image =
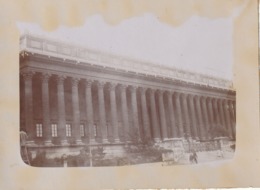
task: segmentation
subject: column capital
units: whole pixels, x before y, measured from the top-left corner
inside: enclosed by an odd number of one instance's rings
[[[84,83],[86,87],[87,88],[91,88],[93,82],[94,81],[90,79],[86,79],[85,81],[84,79]]]
[[[96,81],[98,88],[104,88],[104,86],[106,83],[107,82],[101,81]]]
[[[114,91],[117,85],[116,83],[108,83],[108,87],[109,91]]]
[[[198,95],[194,95],[194,99],[197,100],[195,101],[202,100],[202,97]]]
[[[186,98],[188,97],[188,94],[182,93],[181,92],[181,97]]]
[[[64,75],[57,75],[56,79],[58,84],[63,84],[63,83],[66,78],[66,76]]]
[[[129,86],[130,92],[136,92],[137,86],[132,86],[131,84],[130,88]]]
[[[207,99],[206,98],[205,96],[199,96],[197,97],[201,97],[199,98],[203,101]]]
[[[223,102],[226,104],[228,104],[228,100],[227,99],[223,99]]]
[[[24,78],[25,80],[29,80],[32,79],[32,78],[35,73],[34,71],[22,71],[21,74]]]
[[[154,94],[155,93],[155,89],[153,89],[149,88],[148,91],[149,94]]]
[[[147,88],[145,87],[139,87],[141,94],[145,94],[145,93],[147,90]]]
[[[77,86],[80,80],[80,78],[74,77],[72,77],[71,82],[72,82],[72,86]]]
[[[195,96],[191,94],[187,94],[187,97],[190,99],[195,99]]]
[[[127,85],[123,84],[119,84],[118,86],[120,91],[124,91],[123,90],[125,91],[127,87]]]
[[[51,73],[41,73],[41,78],[42,82],[47,83],[49,80],[51,76]]]
[[[164,90],[162,90],[159,89],[155,91],[157,92],[159,96],[162,96],[164,92]]]
[[[172,96],[174,92],[170,91],[165,91],[166,95]]]
[[[177,92],[174,93],[175,98],[178,98],[176,99],[180,98],[181,93]]]

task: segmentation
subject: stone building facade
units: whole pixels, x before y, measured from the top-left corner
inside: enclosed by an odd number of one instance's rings
[[[206,141],[212,138],[211,129],[215,127],[224,129],[231,140],[235,140],[236,112],[235,91],[232,87],[232,82],[209,76],[145,62],[107,54],[53,40],[27,34],[20,38],[20,118],[21,130],[26,132],[28,136],[28,146],[39,146],[43,147],[60,146],[80,146],[86,144],[123,144],[134,141],[143,142],[160,142],[172,138],[190,137],[199,141]]]

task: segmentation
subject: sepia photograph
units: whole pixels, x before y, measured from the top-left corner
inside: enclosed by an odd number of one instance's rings
[[[20,84],[20,118],[21,152],[23,161],[28,165],[42,167],[94,167],[115,166],[158,163],[162,165],[193,164],[198,164],[206,162],[216,162],[232,159],[235,151],[236,133],[236,90],[233,84],[234,77],[232,51],[232,19],[236,12],[226,18],[212,21],[198,16],[194,16],[187,20],[183,26],[173,27],[163,23],[152,14],[148,14],[123,21],[119,26],[109,26],[100,15],[95,15],[89,18],[82,27],[70,28],[62,26],[52,32],[45,32],[35,23],[17,23],[21,31],[19,56]]]
[[[0,127],[0,189],[15,190],[32,190],[140,189],[191,189],[260,187],[260,156],[259,39],[259,1],[253,0],[101,0],[13,0],[0,2],[0,65]]]

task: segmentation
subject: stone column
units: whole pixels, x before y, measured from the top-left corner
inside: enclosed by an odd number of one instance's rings
[[[67,145],[69,144],[67,140],[66,133],[66,118],[65,107],[64,90],[64,81],[66,77],[64,75],[61,75],[57,76],[57,88],[58,112],[58,134],[60,137],[62,146],[63,145]]]
[[[153,134],[153,138],[155,142],[159,142],[160,140],[160,132],[158,122],[156,107],[155,102],[155,91],[152,89],[149,90],[150,100],[151,112],[152,128]]]
[[[121,102],[122,119],[124,128],[125,137],[126,141],[129,141],[129,125],[128,110],[127,106],[126,91],[126,87],[128,86],[124,85],[119,85],[120,94]]]
[[[142,117],[143,127],[144,129],[145,141],[150,141],[151,139],[151,130],[150,130],[148,114],[146,98],[146,91],[147,89],[143,87],[140,88],[141,97],[141,101]]]
[[[160,121],[162,135],[162,139],[164,140],[168,139],[167,128],[166,123],[166,119],[164,106],[163,97],[163,91],[159,90],[158,91],[159,101],[159,105]]]
[[[206,131],[205,126],[203,122],[202,115],[201,103],[201,99],[198,95],[196,98],[195,96],[195,105],[198,118],[198,126],[200,133],[201,140],[202,138],[203,140],[206,139]]]
[[[204,124],[205,134],[206,139],[209,139],[210,138],[209,129],[209,119],[207,107],[206,102],[206,98],[204,97],[201,98],[202,106],[202,112]]]
[[[190,135],[194,138],[196,139],[199,138],[199,129],[198,131],[199,126],[197,126],[197,121],[195,113],[194,101],[192,100],[194,99],[193,95],[190,95],[187,97],[190,109],[191,117],[191,125],[190,123],[191,129],[191,133]]]
[[[221,123],[223,128],[226,129],[226,124],[224,116],[224,112],[222,102],[222,100],[218,100],[218,105],[220,116],[220,123]]]
[[[138,115],[137,104],[136,89],[138,89],[134,86],[132,86],[130,87],[131,97],[131,101],[133,121],[133,129],[130,130],[136,130],[137,133],[132,133],[131,131],[132,136],[133,134],[137,135],[137,140],[140,141],[140,137],[139,124]]]
[[[116,84],[110,83],[109,83],[110,99],[111,118],[111,122],[113,131],[113,134],[114,142],[119,142],[120,140],[119,141],[118,127],[118,123],[117,108],[115,92]]]
[[[232,101],[233,109],[234,115],[234,119],[236,122],[236,101]]]
[[[178,130],[178,134],[175,134],[177,135],[173,137],[183,137],[184,135],[183,123],[182,116],[181,106],[180,99],[180,93],[175,93],[175,103],[177,115],[177,122]]]
[[[232,129],[232,125],[230,119],[230,115],[228,106],[228,102],[229,101],[225,100],[223,102],[224,106],[223,104],[224,114],[225,120],[226,122],[226,126],[229,133],[229,137],[232,138],[232,133],[233,135]]]
[[[30,72],[22,72],[23,77],[24,79],[25,97],[24,101],[25,103],[25,124],[26,130],[28,137],[28,144],[34,144],[34,139],[36,135],[36,132],[33,121],[33,104],[32,79],[34,72],[28,71]]]
[[[72,78],[72,98],[73,116],[73,125],[74,133],[73,133],[76,140],[76,144],[83,144],[81,139],[80,130],[80,118],[79,101],[78,88],[79,80],[81,79],[77,78]]]
[[[216,126],[218,127],[222,124],[220,124],[219,112],[217,103],[217,99],[213,99],[213,108],[215,119]]]
[[[50,113],[49,96],[49,79],[51,75],[47,73],[43,73],[41,77],[42,83],[42,108],[43,124],[43,128],[44,144],[47,145],[53,145],[51,139],[52,139],[51,134],[50,117]]]
[[[208,114],[209,118],[209,129],[210,129],[215,125],[213,111],[212,100],[210,97],[208,100],[208,110],[209,116]]]
[[[93,81],[89,80],[88,79],[85,83],[85,87],[86,103],[86,111],[87,127],[88,131],[89,129],[89,134],[90,144],[95,143],[95,136],[94,131],[95,131],[94,127],[93,116],[93,108],[92,97],[91,86]]]
[[[191,136],[190,124],[190,120],[188,110],[187,100],[187,96],[188,95],[184,94],[182,96],[182,101],[183,117],[185,129],[185,133],[190,136]]]
[[[228,104],[229,105],[228,108],[229,106],[230,118],[232,129],[232,137],[235,138],[236,133],[235,135],[236,128],[235,130],[236,125],[235,120],[234,111],[232,101],[229,101]]]
[[[175,118],[173,110],[173,106],[172,97],[173,93],[170,91],[169,91],[165,94],[167,94],[167,97],[168,109],[170,121],[172,135],[171,133],[172,138],[173,137],[177,137],[177,132],[175,124]]]
[[[99,106],[98,104],[99,110],[99,125],[97,131],[98,138],[101,138],[101,141],[105,143],[108,143],[108,131],[106,123],[106,114],[105,110],[104,93],[104,87],[105,83],[103,82],[99,82],[97,83],[98,87],[98,98]]]

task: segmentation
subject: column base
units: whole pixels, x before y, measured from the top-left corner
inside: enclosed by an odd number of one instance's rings
[[[96,140],[94,138],[89,140],[89,144],[96,144]]]
[[[36,146],[37,145],[32,139],[31,141],[27,141],[26,144],[26,146]]]
[[[157,142],[161,142],[161,139],[159,138],[154,138],[154,140],[157,144]]]
[[[76,144],[79,145],[86,145],[81,141],[83,140],[76,140]]]
[[[53,146],[54,145],[51,140],[46,140],[45,142],[44,140],[44,145],[49,146]]]
[[[168,140],[169,140],[168,136],[167,138],[163,138],[163,141]]]
[[[103,138],[105,139],[102,139],[102,143],[110,143],[107,138]]]
[[[117,138],[112,141],[115,143],[120,143],[120,139],[118,138]]]
[[[61,140],[61,145],[66,146],[66,145],[70,145],[67,140]]]

